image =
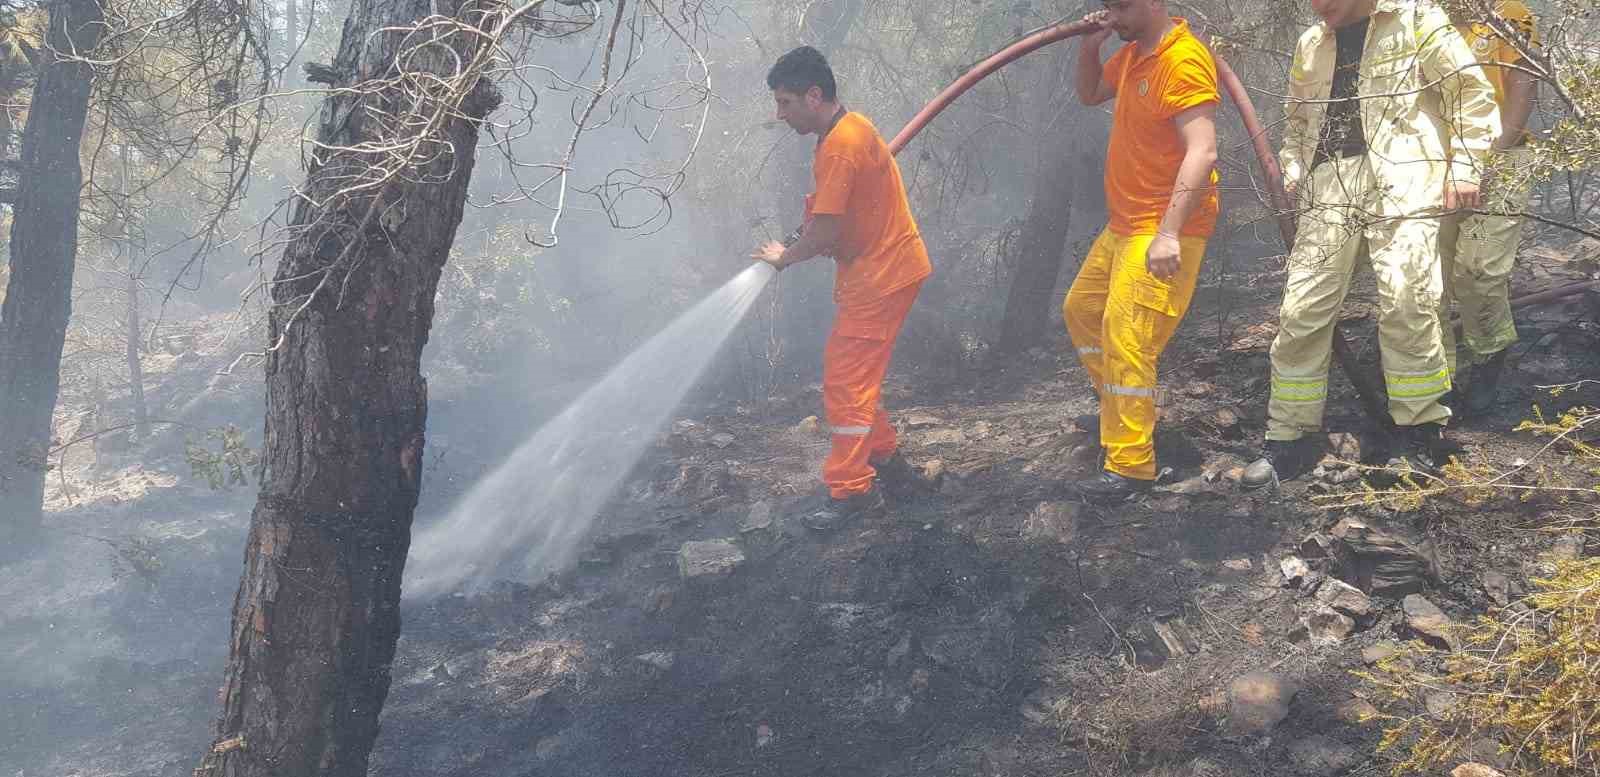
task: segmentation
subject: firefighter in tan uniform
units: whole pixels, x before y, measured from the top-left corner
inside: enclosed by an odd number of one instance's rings
[[[1483,414],[1494,405],[1508,347],[1518,340],[1509,301],[1509,281],[1516,257],[1532,187],[1524,171],[1531,159],[1526,127],[1537,97],[1537,77],[1522,68],[1524,47],[1536,47],[1539,43],[1531,11],[1521,1],[1501,0],[1494,9],[1502,28],[1516,32],[1509,40],[1484,21],[1456,20],[1456,26],[1481,64],[1483,73],[1493,86],[1503,128],[1493,147],[1494,164],[1509,170],[1486,189],[1484,202],[1478,213],[1447,216],[1441,227],[1442,269],[1445,293],[1441,310],[1442,335],[1457,394],[1450,407],[1460,414]],[[1469,369],[1457,372],[1457,343],[1449,312],[1452,299],[1460,315],[1461,339]]]
[[[1321,428],[1327,395],[1333,328],[1349,288],[1356,258],[1365,247],[1376,277],[1379,300],[1379,342],[1391,416],[1401,432],[1409,462],[1432,469],[1457,450],[1442,433],[1451,412],[1440,400],[1452,388],[1437,315],[1443,288],[1439,252],[1440,215],[1453,209],[1477,207],[1480,164],[1501,130],[1492,87],[1443,9],[1425,0],[1311,0],[1322,21],[1302,34],[1292,60],[1282,161],[1286,184],[1301,206],[1296,242],[1290,252],[1279,330],[1271,349],[1271,396],[1264,454],[1244,472],[1243,485],[1256,488],[1298,475],[1315,457],[1301,439]]]

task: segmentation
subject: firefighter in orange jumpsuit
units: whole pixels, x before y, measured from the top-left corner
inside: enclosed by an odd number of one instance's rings
[[[1220,98],[1215,60],[1182,19],[1169,17],[1165,0],[1104,0],[1105,9],[1085,18],[1102,26],[1084,38],[1075,75],[1079,101],[1091,106],[1115,99],[1106,165],[1105,188],[1109,222],[1088,253],[1062,307],[1068,332],[1100,400],[1100,442],[1105,454],[1102,473],[1072,485],[1089,502],[1118,502],[1146,492],[1157,476],[1155,446],[1157,360],[1190,305],[1206,246],[1218,215],[1215,115]],[[1127,43],[1101,65],[1101,45],[1113,31]]]
[[[781,56],[766,77],[776,103],[776,116],[800,134],[818,135],[814,156],[815,192],[807,197],[804,225],[788,244],[769,240],[752,256],[779,269],[823,255],[832,255],[837,264],[834,298],[838,310],[824,353],[823,397],[832,444],[821,473],[830,495],[826,503],[805,518],[806,525],[821,530],[882,513],[887,505],[875,478],[912,478],[909,467],[897,453],[897,436],[879,400],[896,338],[932,265],[910,210],[899,169],[883,138],[866,116],[846,110],[838,101],[835,78],[823,54],[807,45]]]

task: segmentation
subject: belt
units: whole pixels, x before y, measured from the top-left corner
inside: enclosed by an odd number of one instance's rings
[[[1331,152],[1327,149],[1318,149],[1317,153],[1312,164],[1312,170],[1324,163],[1332,159],[1347,159],[1361,156],[1367,153],[1368,148],[1364,145],[1345,146],[1335,149]]]

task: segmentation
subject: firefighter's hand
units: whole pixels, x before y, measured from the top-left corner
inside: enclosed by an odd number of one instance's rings
[[[1101,10],[1083,16],[1082,22],[1094,23],[1098,27],[1085,35],[1087,45],[1097,46],[1105,41],[1113,31],[1109,24],[1110,16],[1109,11]]]
[[[1444,202],[1445,209],[1451,211],[1462,209],[1476,209],[1481,205],[1480,187],[1475,183],[1460,181],[1446,183]]]
[[[785,247],[780,241],[770,240],[760,246],[756,252],[752,254],[751,258],[768,263],[778,270],[782,270],[786,266],[782,261],[785,251]]]
[[[1155,277],[1165,281],[1174,277],[1180,268],[1181,258],[1181,247],[1177,238],[1166,234],[1158,234],[1151,243],[1147,251],[1146,264],[1147,270]]]

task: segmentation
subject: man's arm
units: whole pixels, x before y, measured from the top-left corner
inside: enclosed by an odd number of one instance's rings
[[[1075,85],[1078,97],[1082,104],[1092,106],[1101,104],[1115,97],[1115,88],[1104,81],[1103,67],[1101,60],[1101,47],[1112,31],[1109,27],[1103,27],[1084,36],[1081,41],[1076,69]],[[1103,24],[1107,14],[1102,10],[1084,17],[1084,21],[1095,21]]]
[[[1538,78],[1532,74],[1519,69],[1505,67],[1503,79],[1506,105],[1501,114],[1502,132],[1494,147],[1502,150],[1512,148],[1520,144],[1526,133],[1528,121],[1531,116],[1537,98]]]
[[[1307,53],[1302,45],[1297,44],[1288,85],[1288,97],[1284,105],[1285,117],[1285,128],[1283,144],[1279,157],[1286,191],[1293,195],[1308,172],[1310,151],[1314,146],[1310,139],[1309,116],[1312,96],[1307,88],[1309,79],[1309,66],[1305,59]]]
[[[1212,174],[1217,157],[1215,118],[1217,103],[1199,105],[1179,112],[1174,118],[1185,152],[1174,183],[1171,197],[1158,227],[1158,234],[1147,255],[1147,270],[1159,278],[1166,279],[1177,275],[1181,261],[1178,237],[1183,226],[1209,193]]]
[[[1502,132],[1495,144],[1496,149],[1505,150],[1521,145],[1527,134],[1528,122],[1537,102],[1539,77],[1525,69],[1530,64],[1525,57],[1541,45],[1535,16],[1525,4],[1516,0],[1507,0],[1497,4],[1495,13],[1504,24],[1489,25],[1500,40],[1495,41],[1496,59],[1500,63],[1504,105],[1501,111]],[[1507,31],[1519,34],[1521,39],[1515,40],[1504,37]]]
[[[842,217],[829,214],[815,215],[802,231],[798,239],[786,248],[778,241],[769,241],[751,257],[771,264],[780,270],[788,266],[832,253],[842,231]]]
[[[1501,135],[1501,123],[1492,85],[1487,79],[1477,58],[1443,10],[1431,5],[1419,11],[1418,23],[1423,40],[1419,58],[1425,79],[1438,84],[1446,114],[1451,142],[1443,204],[1447,209],[1476,208],[1480,202],[1479,189],[1485,156]]]

